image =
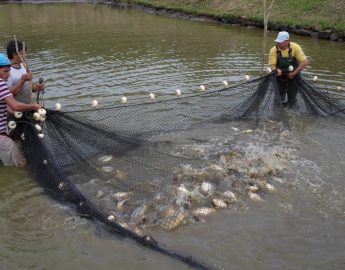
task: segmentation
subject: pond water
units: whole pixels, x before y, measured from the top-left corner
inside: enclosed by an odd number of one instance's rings
[[[36,78],[44,77],[47,86],[44,98],[45,106],[52,109],[57,101],[66,109],[89,103],[96,98],[101,103],[118,103],[124,93],[128,98],[147,95],[152,92],[159,96],[174,94],[177,87],[184,93],[197,92],[201,83],[210,88],[221,88],[223,79],[233,84],[243,81],[245,75],[259,76],[262,65],[262,49],[273,47],[276,33],[269,33],[264,46],[262,40],[262,30],[161,16],[136,10],[118,9],[107,6],[86,4],[0,4],[0,51],[4,51],[6,43],[14,34],[28,45],[28,63]],[[210,217],[206,223],[189,224],[171,232],[157,232],[156,237],[167,246],[202,259],[209,264],[222,269],[343,269],[345,264],[345,181],[345,126],[337,120],[301,118],[295,118],[292,128],[294,140],[290,147],[295,151],[289,161],[288,177],[276,183],[278,191],[267,195],[262,203],[248,203],[243,211],[224,211]],[[178,262],[141,247],[130,241],[105,234],[92,223],[76,216],[72,210],[48,198],[29,173],[23,169],[0,167],[0,269],[188,269]],[[291,38],[303,47],[310,62],[304,73],[305,78],[319,77],[320,83],[325,84],[333,91],[340,85],[345,90],[345,44],[295,36]],[[247,152],[251,149],[247,143]]]

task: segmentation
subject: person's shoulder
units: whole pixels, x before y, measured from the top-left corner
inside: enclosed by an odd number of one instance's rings
[[[298,44],[294,42],[290,42],[290,47],[294,49],[294,48],[297,49],[301,50],[301,46]]]
[[[0,78],[0,85],[2,86],[3,85],[7,85],[6,81],[4,79]]]
[[[8,89],[7,82],[1,78],[0,79],[0,88],[3,92],[4,89]]]
[[[292,43],[290,46],[292,49],[293,56],[297,58],[296,59],[300,62],[306,60],[306,57],[301,47],[301,46],[296,43]]]
[[[0,91],[6,91],[4,90],[8,89],[6,81],[0,78]]]
[[[1,100],[6,97],[12,95],[7,85],[6,81],[0,78],[0,100]]]
[[[277,47],[275,46],[273,46],[270,50],[271,53],[275,53],[277,51]]]

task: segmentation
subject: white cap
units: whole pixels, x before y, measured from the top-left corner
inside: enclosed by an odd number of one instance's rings
[[[289,40],[289,33],[285,31],[281,31],[283,32],[279,32],[276,39],[275,38],[275,42],[280,43],[285,42],[283,41]]]

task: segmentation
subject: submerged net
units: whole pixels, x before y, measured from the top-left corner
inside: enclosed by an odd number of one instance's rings
[[[60,201],[72,204],[80,215],[88,217],[102,224],[108,230],[131,238],[143,245],[180,260],[193,267],[201,269],[212,268],[188,256],[163,248],[152,236],[156,230],[171,231],[182,225],[202,220],[208,215],[220,209],[241,204],[248,196],[253,199],[259,199],[260,194],[270,189],[269,178],[280,171],[280,159],[284,153],[274,153],[276,165],[267,168],[264,157],[257,159],[244,159],[244,154],[239,147],[234,147],[233,142],[240,135],[254,133],[256,128],[260,127],[281,139],[289,127],[291,114],[307,116],[328,116],[343,117],[345,112],[343,101],[329,93],[321,86],[313,85],[299,77],[293,80],[298,91],[297,102],[293,109],[284,108],[277,86],[275,73],[269,75],[222,89],[179,96],[167,96],[148,101],[136,100],[120,105],[74,111],[47,111],[46,121],[42,122],[44,138],[40,138],[34,126],[36,123],[29,114],[26,121],[20,121],[23,125],[23,147],[30,169],[35,177],[50,195]],[[239,130],[235,124],[244,121],[247,129]],[[275,151],[273,146],[270,151]]]

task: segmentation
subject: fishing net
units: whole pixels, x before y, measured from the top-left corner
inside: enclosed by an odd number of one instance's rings
[[[282,98],[278,91],[275,73],[221,89],[203,91],[186,95],[167,95],[150,99],[128,99],[127,103],[108,105],[102,107],[66,111],[47,110],[45,122],[33,120],[32,114],[25,114],[26,120],[18,119],[22,129],[21,139],[28,165],[34,176],[50,195],[58,200],[73,205],[79,214],[100,223],[108,230],[131,238],[143,245],[178,259],[195,268],[210,269],[207,265],[174,251],[162,247],[152,236],[156,230],[171,231],[180,226],[206,219],[207,215],[224,208],[240,206],[248,198],[260,200],[260,196],[272,188],[269,178],[283,171],[281,159],[286,153],[276,150],[274,145],[262,152],[273,152],[274,165],[266,166],[265,153],[259,158],[248,158],[239,146],[235,146],[234,141],[245,140],[245,136],[268,136],[276,139],[276,143],[282,143],[289,129],[291,115],[344,117],[344,102],[322,86],[304,80],[300,77],[294,79],[294,85],[299,90],[294,108],[285,108],[282,104]],[[37,131],[36,124],[42,126],[42,131]],[[237,126],[239,122],[243,123],[240,130]]]

